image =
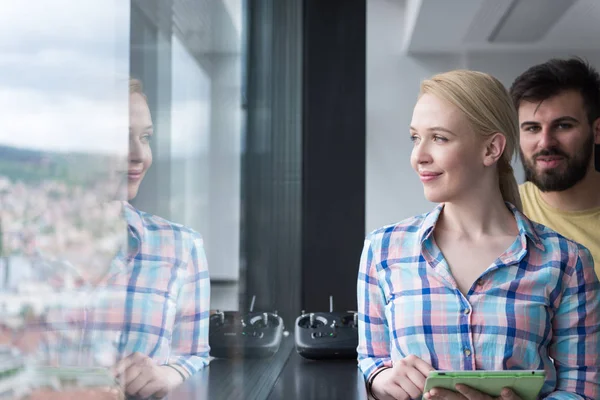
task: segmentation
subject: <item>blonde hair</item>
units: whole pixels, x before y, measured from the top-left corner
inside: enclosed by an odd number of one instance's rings
[[[465,70],[456,70],[436,75],[429,79],[422,82],[419,96],[427,93],[433,95],[450,103],[459,108],[467,118],[474,130],[484,136],[490,136],[495,133],[500,133],[507,139],[504,151],[497,163],[500,190],[504,200],[513,204],[521,212],[522,206],[517,183],[511,163],[517,152],[519,141],[518,114],[506,89],[499,80],[490,75],[481,72]]]

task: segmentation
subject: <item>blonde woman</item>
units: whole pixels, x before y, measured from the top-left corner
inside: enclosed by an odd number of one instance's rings
[[[60,309],[52,315],[47,345],[52,363],[59,366],[110,367],[126,395],[140,399],[161,398],[209,363],[208,329],[210,294],[210,285],[206,259],[200,235],[193,230],[139,210],[124,201],[121,208],[126,234],[126,245],[122,247],[105,274],[93,280],[89,279],[72,290],[73,306],[66,310]],[[151,139],[154,133],[152,117],[140,82],[132,79],[129,86],[129,154],[126,168],[120,167],[122,184],[128,200],[135,198],[146,173],[152,164]]]
[[[143,398],[160,398],[200,369],[209,363],[208,329],[210,286],[207,265],[202,239],[199,234],[185,227],[138,210],[126,203],[124,209],[128,232],[128,253],[123,261],[130,272],[114,284],[127,290],[122,314],[106,313],[112,323],[123,327],[120,337],[119,351],[124,357],[115,368],[127,395]],[[131,79],[129,108],[130,116],[128,168],[127,173],[127,189],[128,201],[136,196],[140,185],[152,163],[151,139],[153,134],[153,124],[147,101],[139,81]]]
[[[459,70],[437,75],[422,83],[410,126],[410,137],[413,143],[411,164],[423,183],[425,198],[440,204],[432,211],[374,231],[367,236],[361,259],[357,288],[359,316],[358,360],[371,396],[379,400],[424,398],[429,399],[490,400],[489,396],[465,386],[457,386],[458,393],[435,388],[423,394],[426,377],[430,370],[470,370],[545,369],[546,379],[540,397],[546,399],[600,399],[600,294],[591,256],[586,248],[561,236],[548,228],[530,221],[522,213],[517,184],[510,164],[519,143],[518,117],[507,91],[497,79],[480,72]],[[518,400],[518,396],[507,387],[500,398]]]

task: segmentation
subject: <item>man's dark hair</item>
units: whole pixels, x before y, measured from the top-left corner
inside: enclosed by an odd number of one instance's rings
[[[600,75],[588,62],[578,57],[567,59],[552,59],[544,63],[533,66],[516,78],[510,89],[510,94],[517,111],[522,101],[535,102],[540,102],[567,90],[576,90],[581,94],[588,119],[590,124],[600,117]]]

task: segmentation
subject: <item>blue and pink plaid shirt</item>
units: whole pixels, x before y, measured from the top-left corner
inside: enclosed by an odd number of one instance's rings
[[[359,344],[357,349],[360,368],[366,379],[377,369],[412,354],[424,360],[438,370],[473,370],[544,369],[547,375],[541,394],[543,399],[600,399],[600,285],[594,271],[592,257],[586,248],[563,237],[545,226],[532,222],[510,204],[520,232],[513,244],[476,281],[465,296],[458,289],[446,261],[434,241],[433,230],[443,208],[440,204],[433,211],[375,231],[367,236],[362,254],[357,287],[359,319]]]
[[[47,362],[57,365],[92,366],[111,364],[134,352],[140,352],[149,356],[158,364],[176,364],[192,375],[209,363],[208,329],[209,325],[210,287],[207,265],[201,237],[195,232],[182,226],[140,211],[125,203],[124,216],[128,226],[128,250],[115,258],[108,273],[100,283],[95,285],[84,285],[61,294],[71,298],[63,306],[50,309],[46,318],[44,339]]]

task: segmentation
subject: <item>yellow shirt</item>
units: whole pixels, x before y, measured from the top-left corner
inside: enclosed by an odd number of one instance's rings
[[[564,236],[581,244],[588,248],[592,255],[594,262],[596,274],[600,277],[600,207],[581,211],[562,211],[551,206],[543,200],[537,187],[530,182],[526,182],[519,187],[525,215],[532,220],[547,226]]]

